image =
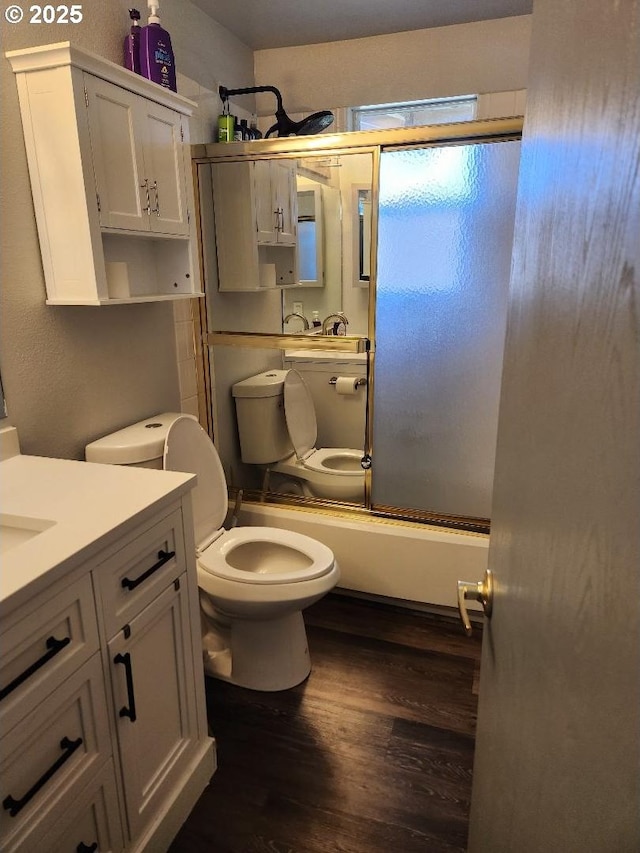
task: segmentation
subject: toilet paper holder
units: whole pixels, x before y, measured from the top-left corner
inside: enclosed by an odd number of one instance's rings
[[[354,377],[354,388],[358,388],[358,387],[367,385],[367,379],[363,377],[357,378]],[[333,386],[337,384],[338,376],[334,376],[329,379],[329,384]]]

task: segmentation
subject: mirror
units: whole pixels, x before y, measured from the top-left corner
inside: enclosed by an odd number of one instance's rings
[[[347,326],[339,324],[338,333],[364,336],[368,335],[368,283],[371,236],[371,190],[373,179],[373,154],[357,152],[332,155],[216,161],[198,165],[204,276],[208,293],[209,331],[256,332],[279,334],[321,333],[322,322],[330,315],[341,312],[347,316]],[[330,323],[328,330],[333,333],[335,324]]]
[[[356,153],[211,161],[198,164],[201,239],[209,332],[323,335],[323,322],[337,313],[345,316],[326,321],[324,335],[368,335],[367,253],[371,251],[371,190],[373,182],[373,153]],[[268,349],[239,337],[231,343],[213,344],[210,349],[211,380],[215,391],[214,436],[229,485],[233,488],[363,505],[364,501],[364,473],[360,464],[364,451],[367,398],[367,354],[298,348]],[[338,471],[354,469],[357,478],[328,477],[319,486],[298,461],[299,448],[288,434],[284,405],[284,378],[290,370],[302,377],[301,388],[294,389],[313,410],[318,435],[310,440],[316,449],[342,448],[350,452],[325,459],[323,464]]]
[[[367,336],[368,332],[368,296],[367,292],[371,245],[371,192],[373,177],[373,162],[371,153],[353,153],[319,157],[300,158],[297,163],[298,208],[300,257],[310,250],[303,246],[303,233],[315,227],[318,264],[323,279],[308,282],[301,271],[297,287],[283,289],[283,332],[301,333],[305,322],[294,316],[285,324],[284,319],[292,314],[302,314],[314,332],[313,322],[318,323],[315,333],[321,333],[323,320],[336,313],[344,313],[348,324],[328,323],[327,331],[342,334]],[[310,192],[314,192],[316,225],[312,226],[304,221],[310,212]],[[366,195],[368,206],[363,201]]]

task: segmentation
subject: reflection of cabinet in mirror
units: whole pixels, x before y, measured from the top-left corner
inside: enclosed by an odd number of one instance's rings
[[[288,160],[259,160],[249,164],[253,179],[258,243],[284,245],[296,245],[296,189],[295,162]]]
[[[298,284],[297,265],[297,212],[295,162],[288,160],[260,160],[217,163],[211,165],[219,286],[220,291],[257,291],[273,287],[291,286]]]

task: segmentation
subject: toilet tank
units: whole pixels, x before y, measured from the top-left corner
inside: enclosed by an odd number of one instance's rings
[[[242,462],[250,464],[272,464],[289,456],[295,451],[289,439],[285,418],[283,389],[286,370],[269,370],[236,383],[232,387],[232,393],[235,401]]]
[[[163,469],[163,458],[166,435],[171,424],[177,419],[184,416],[179,413],[163,413],[126,427],[88,444],[85,449],[85,458],[87,462],[93,462],[159,469]]]

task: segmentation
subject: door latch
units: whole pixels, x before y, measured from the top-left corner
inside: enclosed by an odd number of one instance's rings
[[[494,585],[492,571],[487,569],[482,581],[474,582],[464,581],[458,580],[457,585],[458,608],[460,616],[466,635],[471,636],[472,632],[472,628],[465,601],[470,600],[474,600],[481,603],[485,615],[490,619],[492,611]]]

